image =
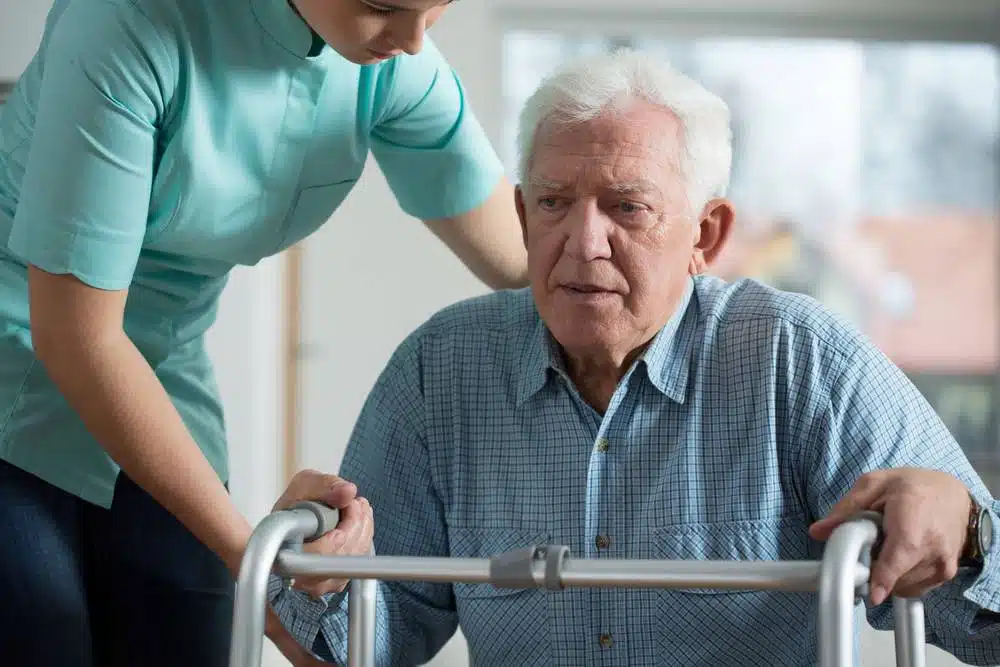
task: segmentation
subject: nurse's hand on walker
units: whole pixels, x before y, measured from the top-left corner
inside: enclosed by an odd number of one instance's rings
[[[303,470],[295,475],[285,491],[275,504],[273,511],[282,510],[303,501],[317,501],[340,510],[340,520],[337,528],[302,546],[305,552],[326,555],[368,555],[373,545],[374,528],[373,511],[367,499],[357,496],[357,485],[333,475],[325,474],[312,470]],[[311,577],[295,577],[293,587],[316,597],[329,593],[337,593],[343,591],[349,583],[347,579],[322,579]]]

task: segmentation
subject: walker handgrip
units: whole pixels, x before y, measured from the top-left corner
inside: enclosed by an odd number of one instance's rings
[[[338,526],[340,515],[338,509],[329,507],[321,503],[313,501],[302,501],[289,508],[293,510],[302,509],[312,512],[316,518],[318,527],[315,533],[310,536],[306,536],[305,541],[311,541],[317,539]]]

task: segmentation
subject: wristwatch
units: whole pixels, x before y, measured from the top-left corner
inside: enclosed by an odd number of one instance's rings
[[[966,545],[959,563],[964,566],[982,567],[993,543],[993,523],[989,508],[981,506],[975,498],[970,495],[971,507],[968,521]]]

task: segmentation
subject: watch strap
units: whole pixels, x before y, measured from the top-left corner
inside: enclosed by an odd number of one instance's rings
[[[980,542],[980,523],[983,509],[974,496],[970,492],[970,510],[967,525],[967,531],[965,548],[960,559],[960,563],[964,565],[982,565],[984,561],[984,556]]]

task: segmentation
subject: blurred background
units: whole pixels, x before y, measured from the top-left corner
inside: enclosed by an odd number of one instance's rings
[[[998,307],[1000,132],[1000,1],[984,0],[618,0],[610,10],[601,0],[468,0],[455,4],[430,34],[464,80],[470,101],[513,173],[515,119],[522,103],[550,70],[577,54],[629,46],[658,54],[723,97],[734,112],[735,158],[731,195],[739,212],[737,234],[712,271],[727,278],[748,276],[816,297],[861,327],[908,374],[941,415],[995,495],[1000,493],[1000,327]],[[438,308],[485,290],[422,226],[394,209],[389,188],[373,163],[329,226],[286,255],[235,272],[211,340],[229,420],[234,497],[253,522],[266,514],[290,474],[304,466],[335,471],[363,399],[397,344]],[[0,85],[17,77],[34,53],[51,1],[0,0]],[[892,664],[892,635],[865,631],[864,664]],[[431,664],[464,667],[468,663],[460,636]],[[959,664],[932,649],[929,665]],[[269,667],[284,663],[270,650]]]

